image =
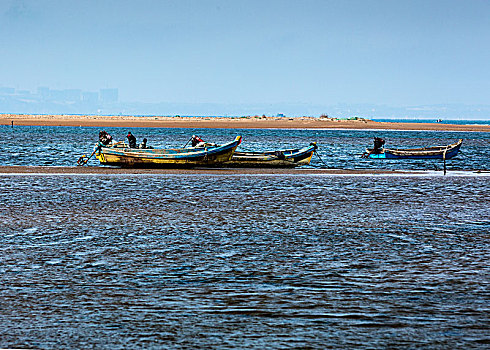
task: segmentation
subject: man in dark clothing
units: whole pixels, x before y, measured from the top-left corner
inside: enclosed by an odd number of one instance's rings
[[[148,148],[147,145],[147,138],[144,138],[143,141],[139,146],[140,149],[144,149]]]
[[[112,136],[105,131],[100,131],[99,134],[99,140],[103,145],[107,145],[111,143],[112,141]]]
[[[131,132],[128,132],[127,139],[128,139],[129,147],[132,148],[136,148],[136,140],[135,136],[132,135]]]
[[[383,153],[383,149],[385,142],[382,138],[376,137],[374,139],[374,145],[373,149],[367,149],[365,153],[362,154],[362,158],[370,158],[368,157],[372,154],[378,154]]]
[[[385,143],[385,140],[381,139],[383,138],[375,137],[374,140],[374,148],[372,153],[377,154],[381,153],[381,151]]]

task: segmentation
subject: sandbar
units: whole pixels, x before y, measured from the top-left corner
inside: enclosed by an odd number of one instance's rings
[[[103,175],[199,175],[316,175],[384,175],[407,174],[420,174],[425,173],[422,171],[381,170],[371,169],[367,170],[357,169],[353,170],[347,169],[291,168],[202,168],[180,169],[134,168],[104,167],[106,166],[0,166],[0,174],[61,174],[68,175],[72,174]]]
[[[17,126],[64,126],[97,127],[103,128],[114,127],[136,128],[141,127],[170,128],[213,128],[236,129],[358,129],[391,130],[457,131],[490,132],[490,125],[476,125],[472,124],[466,125],[438,123],[379,122],[361,118],[350,120],[331,118],[299,117],[292,118],[284,117],[251,116],[239,117],[192,117],[170,116],[113,116],[91,115],[45,115],[23,114],[0,114],[0,125]]]

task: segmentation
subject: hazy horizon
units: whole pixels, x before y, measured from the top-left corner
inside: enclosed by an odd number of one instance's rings
[[[103,89],[118,89],[119,114],[134,105],[168,107],[170,113],[200,105],[213,106],[222,116],[243,106],[243,113],[286,113],[289,106],[303,106],[304,114],[333,113],[325,108],[350,105],[342,113],[361,105],[386,107],[383,115],[406,110],[409,116],[411,107],[440,106],[466,106],[469,113],[483,105],[485,112],[478,118],[489,119],[490,63],[490,2],[481,0],[466,2],[455,0],[441,1],[437,0],[404,2],[383,0],[232,1],[211,0],[153,1],[97,1],[69,2],[58,0],[4,0],[0,2],[1,63],[0,87],[36,92],[38,87],[46,86],[53,90],[78,89],[89,93]],[[1,104],[0,110],[30,108],[25,100]],[[68,111],[76,104],[63,107]]]

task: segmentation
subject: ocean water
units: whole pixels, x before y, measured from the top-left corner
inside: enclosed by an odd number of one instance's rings
[[[410,146],[451,143],[463,137],[463,153],[448,162],[449,175],[346,176],[312,175],[0,175],[0,348],[31,348],[42,349],[89,348],[112,349],[143,348],[224,349],[345,348],[368,349],[378,348],[487,349],[490,344],[490,187],[489,176],[474,174],[473,169],[488,169],[489,141],[486,133],[308,130],[141,129],[130,130],[140,139],[145,136],[153,146],[182,146],[193,133],[215,142],[226,142],[238,134],[244,135],[243,147],[254,149],[303,146],[317,140],[322,161],[315,157],[312,165],[332,168],[405,169],[434,170],[441,162],[377,162],[360,159],[360,154],[375,135],[384,137],[388,144]],[[4,127],[0,129],[0,165],[74,165],[81,153],[91,153],[99,129],[63,127]],[[123,139],[128,128],[106,129],[117,139]]]
[[[120,348],[212,348],[216,349],[349,348],[363,349],[382,348],[488,348],[490,316],[490,189],[487,177],[454,177],[360,176],[207,176],[21,175],[2,175],[0,203],[0,347],[5,348]]]
[[[383,122],[395,122],[418,123],[436,123],[445,124],[468,125],[490,125],[490,120],[479,120],[475,119],[471,120],[463,119],[443,119],[439,122],[437,122],[437,119],[379,119],[375,118],[374,121]]]
[[[448,170],[490,170],[490,138],[488,133],[478,132],[393,131],[383,130],[270,130],[248,129],[191,129],[133,128],[132,132],[137,138],[139,143],[146,136],[149,145],[156,147],[179,147],[184,145],[194,133],[199,135],[206,141],[221,143],[231,141],[238,135],[243,135],[243,141],[240,150],[273,150],[283,148],[300,148],[308,145],[312,142],[317,142],[319,148],[311,163],[312,167],[321,167],[331,169],[365,169],[430,170],[441,169],[443,163],[439,160],[422,160],[386,161],[361,159],[361,155],[367,147],[372,147],[372,140],[376,136],[386,139],[386,147],[401,148],[419,147],[452,144],[460,138],[464,139],[460,154],[447,162]],[[35,165],[68,166],[76,165],[77,160],[82,154],[89,155],[92,151],[98,137],[99,128],[87,127],[30,127],[16,126],[12,128],[3,125],[0,130],[0,165]],[[117,140],[124,140],[129,128],[105,128]],[[88,166],[98,166],[98,161],[93,157]]]

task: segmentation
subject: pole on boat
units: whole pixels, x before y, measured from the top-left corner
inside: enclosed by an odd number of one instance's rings
[[[184,149],[192,139],[192,136],[185,144],[183,147]]]
[[[443,153],[443,157],[444,171],[444,175],[446,175],[446,151],[447,151],[446,149]]]

